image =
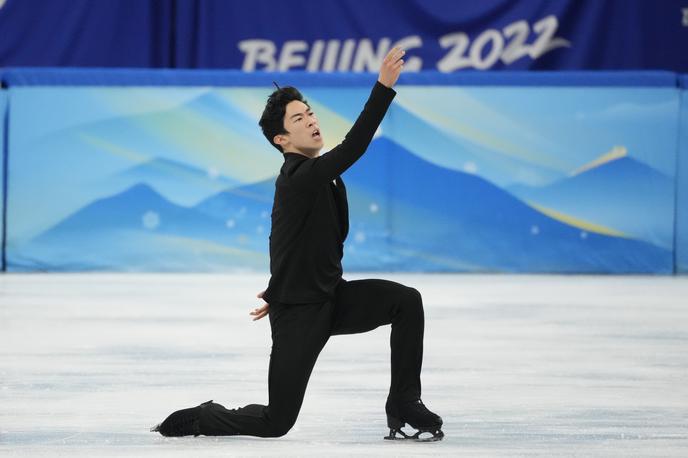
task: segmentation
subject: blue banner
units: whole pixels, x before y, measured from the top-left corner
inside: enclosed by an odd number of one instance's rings
[[[178,35],[177,62],[181,67],[209,67],[238,68],[247,71],[273,70],[280,71],[296,70],[332,72],[337,71],[376,71],[382,58],[392,46],[399,45],[407,49],[406,71],[435,70],[448,73],[467,70],[618,69],[664,69],[688,71],[685,51],[688,47],[688,4],[681,0],[650,1],[644,0],[487,0],[483,1],[429,0],[398,1],[394,0],[337,0],[273,2],[229,2],[220,0],[179,3],[178,24],[193,20],[194,27]]]
[[[172,23],[173,0],[0,0],[0,67],[15,66],[161,67],[170,67],[173,58],[170,46]]]
[[[0,66],[46,66],[215,68],[257,71],[357,72],[376,71],[389,48],[397,44],[407,49],[406,72],[429,70],[451,73],[469,70],[586,70],[661,69],[688,73],[688,4],[683,0],[452,0],[321,0],[261,1],[189,0],[0,0]]]

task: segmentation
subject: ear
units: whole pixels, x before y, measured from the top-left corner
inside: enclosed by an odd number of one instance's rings
[[[273,142],[276,144],[281,146],[285,144],[287,141],[286,137],[282,134],[278,134],[273,138]]]

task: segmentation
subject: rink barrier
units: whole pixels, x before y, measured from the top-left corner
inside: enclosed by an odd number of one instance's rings
[[[163,88],[270,88],[274,80],[282,86],[290,85],[314,88],[368,88],[376,78],[373,74],[317,74],[301,72],[277,73],[246,73],[235,71],[207,70],[78,69],[22,68],[4,70],[0,75],[7,101],[3,114],[3,224],[2,269],[19,271],[46,270],[122,270],[116,265],[83,265],[75,263],[57,267],[43,260],[34,265],[15,265],[7,261],[7,254],[12,248],[7,243],[12,217],[8,212],[8,197],[12,200],[9,177],[12,172],[11,154],[9,102],[13,89],[50,88],[142,87]],[[596,273],[683,273],[688,272],[688,230],[686,206],[688,194],[685,183],[688,176],[686,154],[688,129],[686,111],[686,97],[687,77],[667,72],[497,72],[493,73],[467,72],[448,74],[435,72],[402,74],[398,85],[445,87],[536,87],[645,88],[674,89],[682,103],[675,120],[679,128],[676,142],[673,207],[671,262],[659,261],[636,270],[615,266],[608,268],[581,272]],[[430,261],[418,264],[408,260],[393,265],[380,265],[383,270],[408,270],[437,271],[437,266]],[[487,271],[550,272],[580,272],[575,269],[568,269],[555,266],[550,270],[539,267],[529,271],[527,267],[487,268]],[[443,266],[439,271],[486,271],[484,267],[472,269],[470,263],[458,263]],[[376,264],[363,264],[364,270],[375,270]],[[127,267],[135,270],[148,270],[145,265]],[[159,266],[150,270],[161,270]]]
[[[280,72],[260,72],[250,73],[228,70],[163,69],[159,70],[137,69],[46,68],[7,68],[0,75],[3,84],[8,87],[29,86],[211,86],[244,87],[271,87],[274,81],[282,82],[286,85],[316,87],[365,86],[371,84],[377,75],[368,73],[317,73],[301,71]],[[664,87],[677,86],[679,82],[677,73],[665,71],[619,71],[577,72],[545,71],[538,72],[518,71],[485,72],[473,71],[454,73],[443,73],[434,71],[401,74],[397,85],[468,86],[571,86],[604,87],[632,86],[641,87]]]
[[[2,85],[0,89],[0,136],[2,156],[0,163],[0,175],[2,178],[2,216],[0,220],[0,268],[3,272],[6,271],[6,225],[7,215],[6,211],[7,205],[7,184],[8,136],[9,112],[7,92]]]
[[[679,126],[679,136],[677,144],[676,167],[677,171],[676,176],[676,218],[675,241],[675,272],[684,274],[688,273],[688,75],[681,75],[679,78],[679,87],[681,88]]]

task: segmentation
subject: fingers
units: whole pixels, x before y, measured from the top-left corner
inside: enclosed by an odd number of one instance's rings
[[[267,303],[262,306],[255,309],[248,313],[252,316],[254,316],[253,321],[259,320],[269,314],[269,303],[268,305]]]
[[[267,307],[262,309],[256,309],[252,312],[249,314],[254,316],[253,320],[251,321],[256,321],[263,318],[269,314]]]
[[[405,53],[405,51],[401,48],[397,46],[391,49],[386,56],[383,61],[385,63],[396,63]]]
[[[383,60],[380,71],[378,81],[385,86],[389,88],[393,87],[397,80],[403,68],[404,62],[402,58],[405,54],[405,51],[399,47],[394,47]]]
[[[261,314],[256,316],[252,319],[252,321],[256,321],[261,319],[268,315],[268,314],[269,313],[265,312]]]
[[[251,315],[255,315],[260,313],[265,312],[269,309],[269,305],[268,304],[264,304],[263,306],[257,308],[250,312]]]

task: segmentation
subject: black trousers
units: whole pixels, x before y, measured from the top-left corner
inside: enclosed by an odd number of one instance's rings
[[[269,406],[253,404],[241,408],[229,410],[215,402],[202,410],[200,421],[200,433],[206,435],[233,435],[238,434],[265,437],[278,437],[287,433],[295,423],[301,407],[308,381],[317,358],[330,336],[367,332],[382,325],[391,324],[391,384],[388,399],[401,402],[420,398],[421,390],[420,376],[423,350],[424,316],[421,296],[417,290],[386,280],[341,281],[335,293],[334,300],[323,303],[302,305],[270,303],[269,314],[273,341],[269,370]]]

